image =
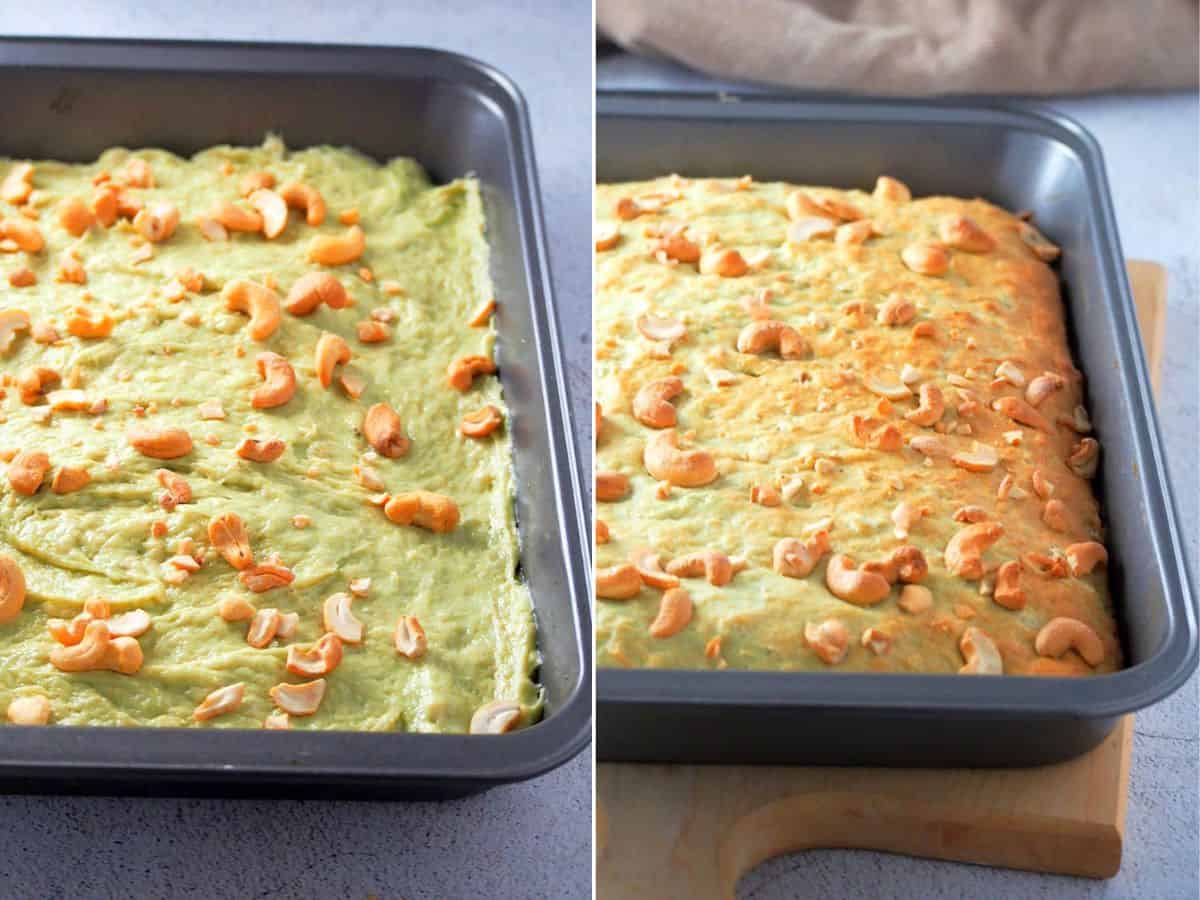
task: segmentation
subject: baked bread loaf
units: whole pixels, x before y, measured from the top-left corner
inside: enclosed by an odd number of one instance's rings
[[[1103,525],[1091,484],[1100,452],[1083,401],[1083,378],[1071,360],[1057,279],[1049,265],[1060,252],[1026,220],[980,199],[913,198],[904,183],[881,176],[871,193],[737,179],[690,179],[674,177],[597,187],[595,338],[597,417],[597,650],[601,666],[1064,675],[1096,674],[1120,668],[1121,656],[1107,583]]]

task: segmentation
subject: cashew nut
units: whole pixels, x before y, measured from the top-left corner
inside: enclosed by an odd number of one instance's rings
[[[1100,445],[1094,438],[1083,438],[1072,449],[1067,458],[1068,467],[1079,477],[1087,479],[1094,477],[1098,468]]]
[[[698,244],[690,240],[683,233],[674,233],[668,235],[659,242],[658,249],[665,254],[667,258],[684,263],[697,263],[701,256],[701,250]]]
[[[494,374],[497,370],[496,365],[490,358],[480,355],[468,355],[455,360],[447,367],[447,379],[450,386],[455,389],[464,392],[471,388],[475,376],[482,374]]]
[[[127,432],[127,440],[130,446],[145,456],[157,459],[175,459],[189,454],[193,448],[193,443],[188,432],[184,428],[172,427],[157,429],[142,426],[132,426]]]
[[[676,410],[670,401],[684,391],[683,381],[676,377],[669,377],[650,382],[642,386],[635,395],[632,408],[634,416],[645,425],[655,428],[665,428],[676,424]]]
[[[1013,396],[1007,396],[994,401],[992,405],[995,410],[1021,424],[1036,428],[1048,433],[1053,433],[1054,429],[1050,422],[1033,407],[1020,398]]]
[[[693,606],[691,598],[687,591],[681,588],[673,588],[665,592],[660,601],[660,606],[656,617],[649,627],[649,632],[655,639],[666,639],[678,633],[690,622],[693,612]]]
[[[964,632],[959,643],[960,650],[966,663],[959,670],[959,674],[994,675],[1003,675],[1003,660],[993,640],[979,628],[969,627]]]
[[[31,322],[28,312],[18,309],[7,309],[0,312],[0,354],[5,354],[10,350],[17,333],[30,330]]]
[[[1042,520],[1052,530],[1062,533],[1067,532],[1070,528],[1070,517],[1066,506],[1061,500],[1051,499],[1046,501],[1043,509]]]
[[[244,570],[253,565],[254,560],[245,526],[238,515],[228,511],[211,519],[207,527],[207,532],[210,542],[234,569]]]
[[[929,427],[937,423],[942,417],[945,408],[942,394],[939,388],[931,383],[923,383],[919,389],[919,406],[905,415],[906,420],[925,427]]]
[[[465,415],[460,422],[459,430],[465,436],[477,439],[481,439],[493,433],[503,424],[503,415],[496,406],[489,404],[474,412]]]
[[[911,190],[902,182],[889,176],[881,175],[877,179],[872,195],[873,199],[889,203],[907,203],[912,199]]]
[[[270,463],[276,461],[282,455],[286,448],[285,442],[279,439],[273,438],[265,440],[244,439],[236,446],[235,453],[241,458],[260,463]]]
[[[50,721],[51,707],[49,699],[43,695],[31,695],[14,699],[7,708],[7,717],[9,722],[15,725],[46,725]]]
[[[360,342],[368,344],[385,342],[390,336],[391,332],[387,325],[372,319],[356,323],[356,333]]]
[[[15,206],[20,206],[26,202],[33,190],[33,178],[35,170],[33,164],[29,162],[21,162],[13,165],[0,185],[0,199]]]
[[[91,475],[87,468],[74,466],[62,466],[56,471],[51,483],[51,489],[53,493],[61,495],[80,490],[88,485],[91,480]]]
[[[855,414],[851,420],[852,429],[856,439],[865,446],[887,452],[899,451],[903,445],[903,437],[898,428],[893,424]],[[921,449],[916,446],[918,438],[914,437],[909,443],[916,449]]]
[[[332,266],[342,265],[359,259],[365,250],[365,234],[360,226],[354,225],[341,235],[318,235],[311,240],[307,253],[307,260],[321,265]]]
[[[636,326],[639,332],[649,340],[673,343],[681,340],[687,336],[686,326],[681,322],[673,318],[648,315],[641,315],[636,321]]]
[[[974,253],[986,253],[994,249],[996,242],[987,232],[971,219],[962,215],[951,215],[942,219],[939,225],[939,236],[944,244],[959,250]]]
[[[249,210],[231,201],[222,201],[215,206],[211,214],[211,219],[229,231],[252,233],[261,232],[263,225],[262,216],[255,210]]]
[[[243,703],[245,691],[245,683],[239,682],[215,690],[208,694],[193,712],[193,719],[197,721],[205,721],[238,709]]]
[[[180,220],[180,214],[178,208],[173,204],[164,202],[154,204],[139,211],[134,218],[133,225],[136,231],[153,244],[168,240],[175,232]]]
[[[866,562],[860,567],[862,571],[882,574],[890,584],[900,581],[904,583],[918,583],[924,580],[928,573],[928,566],[922,551],[911,545],[902,545],[891,552],[887,558],[881,561]]]
[[[798,578],[807,577],[812,571],[820,560],[830,549],[828,532],[822,529],[818,531],[806,541],[796,538],[784,538],[777,542],[773,548],[772,559],[774,571],[785,577]]]
[[[1064,552],[1072,576],[1077,577],[1083,576],[1091,573],[1097,565],[1107,564],[1108,555],[1104,546],[1097,542],[1088,541],[1069,545]]]
[[[1047,263],[1051,262],[1058,258],[1061,252],[1059,247],[1053,244],[1032,225],[1027,222],[1020,222],[1017,231],[1020,238],[1031,250],[1037,258]]]
[[[626,600],[638,594],[642,587],[642,579],[636,566],[631,563],[623,563],[596,570],[595,581],[596,594],[598,598],[613,600]]]
[[[1040,656],[1055,658],[1060,657],[1070,649],[1074,649],[1089,666],[1095,667],[1103,661],[1105,654],[1103,642],[1094,630],[1087,624],[1077,619],[1066,617],[1056,617],[1047,622],[1039,631],[1034,641],[1035,650]]]
[[[809,646],[824,663],[835,666],[845,658],[849,645],[849,634],[844,624],[838,619],[828,619],[818,623],[806,622],[804,628],[805,639]]]
[[[486,704],[478,709],[473,715],[469,727],[469,733],[474,734],[489,734],[496,735],[506,733],[517,727],[520,722],[522,714],[521,708],[515,701],[499,700]]]
[[[239,579],[246,588],[255,593],[262,593],[291,584],[295,577],[293,572],[285,566],[272,562],[256,564],[242,570],[239,574]]]
[[[399,654],[410,659],[417,659],[423,656],[427,649],[427,638],[425,632],[416,617],[411,615],[401,615],[397,623],[393,637],[394,647]]]
[[[807,339],[794,329],[782,322],[775,320],[759,320],[746,325],[739,333],[737,341],[737,350],[743,353],[762,354],[773,350],[778,352],[782,359],[802,359],[812,354],[812,348]]]
[[[1026,604],[1026,595],[1020,584],[1022,568],[1019,560],[1012,560],[1001,565],[997,571],[995,584],[992,595],[995,602],[999,605],[1007,609],[1016,611],[1024,608]]]
[[[927,588],[921,585],[910,584],[904,586],[901,590],[897,605],[905,612],[916,616],[932,608],[933,602],[932,592]]]
[[[292,315],[301,316],[310,315],[322,302],[332,309],[341,309],[349,306],[349,297],[342,283],[332,274],[325,272],[311,272],[300,277],[292,286],[287,295],[284,308]]]
[[[687,578],[703,575],[711,585],[720,587],[730,582],[735,574],[745,568],[746,564],[745,560],[739,557],[731,558],[719,551],[705,550],[686,555],[672,560],[665,567],[669,574]]]
[[[884,574],[856,567],[852,559],[844,554],[837,554],[831,558],[827,566],[825,578],[828,589],[837,597],[858,606],[873,606],[887,597],[891,589],[891,583]]]
[[[22,610],[26,596],[26,584],[23,573],[16,561],[6,555],[0,555],[0,624],[6,623],[13,620]]]
[[[239,183],[238,191],[241,196],[246,197],[259,189],[273,189],[277,181],[273,173],[265,171],[254,171],[244,175]]]
[[[999,522],[981,522],[961,528],[950,540],[944,552],[945,563],[951,574],[969,580],[978,580],[983,577],[985,569],[982,558],[983,552],[997,541],[1005,530]]]
[[[1026,400],[1032,407],[1037,407],[1054,392],[1061,389],[1065,386],[1065,379],[1055,373],[1045,372],[1030,381],[1025,393]]]
[[[597,223],[594,227],[594,247],[596,252],[603,252],[614,248],[620,240],[620,229],[618,223]]]
[[[147,188],[153,188],[155,184],[150,165],[143,159],[136,157],[131,157],[126,164],[124,172],[124,179],[126,184],[132,187]]]
[[[15,378],[15,382],[21,402],[27,405],[34,405],[39,401],[48,387],[62,381],[59,373],[53,369],[42,366],[35,366],[22,369]]]
[[[73,646],[57,646],[51,649],[49,655],[50,663],[62,671],[75,672],[109,670],[128,675],[136,673],[141,667],[143,660],[142,652],[136,639],[131,637],[111,637],[106,622],[102,620],[94,620],[87,625],[82,640]]]
[[[76,307],[66,322],[67,330],[71,335],[85,339],[99,339],[108,337],[111,333],[114,326],[114,321],[111,316],[81,307]]]
[[[324,679],[316,680],[299,684],[281,683],[271,688],[269,693],[276,706],[286,714],[297,716],[308,716],[314,714],[318,709],[325,693],[326,683]]]
[[[267,647],[275,637],[280,623],[280,612],[274,608],[264,608],[256,611],[250,621],[246,635],[246,641],[250,646],[260,649]]]
[[[595,541],[597,545],[607,544],[610,540],[610,532],[606,523],[602,520],[596,518],[595,523]]]
[[[114,637],[138,637],[148,631],[152,624],[150,616],[144,609],[134,609],[107,619],[107,623],[110,635]]]
[[[325,634],[314,644],[308,647],[293,645],[288,648],[286,660],[286,667],[289,672],[305,677],[314,678],[329,674],[339,665],[343,655],[342,639],[336,634],[331,632]]]
[[[662,590],[670,590],[679,586],[679,578],[662,570],[659,555],[649,548],[645,547],[640,547],[635,549],[630,553],[629,560],[635,567],[642,582],[652,587]]]
[[[274,290],[244,279],[237,279],[226,284],[221,295],[227,309],[248,314],[250,318],[249,327],[249,336],[256,341],[264,341],[276,331],[281,323],[280,300]]]
[[[891,636],[880,629],[873,627],[869,627],[863,631],[860,640],[861,645],[865,648],[870,650],[876,655],[884,655],[890,650],[892,642]]]
[[[24,219],[11,219],[7,220],[0,220],[0,239],[10,240],[21,250],[27,253],[38,253],[45,247],[45,240],[39,228],[34,223]]]
[[[621,473],[605,471],[598,471],[595,476],[595,494],[597,501],[604,502],[616,501],[621,499],[629,492],[629,480],[627,476]]]
[[[319,382],[323,388],[327,388],[331,385],[334,371],[337,365],[348,363],[351,358],[351,350],[348,344],[341,336],[327,332],[323,332],[317,342],[315,352],[315,368]]]
[[[74,237],[80,237],[95,223],[95,217],[87,203],[80,197],[70,197],[63,201],[58,208],[58,220],[61,227]]]
[[[364,624],[354,616],[351,610],[353,597],[346,593],[335,593],[324,601],[322,608],[323,626],[326,632],[336,635],[343,643],[358,644],[363,641],[365,632]]]
[[[681,487],[695,487],[705,485],[715,480],[718,474],[714,457],[708,452],[698,449],[684,450],[679,447],[679,436],[673,428],[656,434],[646,443],[643,453],[643,460],[646,470],[657,479]]]
[[[901,252],[901,260],[908,269],[919,274],[930,276],[941,276],[949,270],[950,255],[941,244],[930,241],[919,241],[905,247]]]
[[[263,384],[256,388],[251,397],[252,406],[257,409],[274,408],[286,404],[294,395],[296,388],[296,378],[294,370],[286,358],[274,352],[263,352],[256,357],[256,365],[259,375],[264,379]]]
[[[316,189],[301,183],[290,183],[280,188],[279,194],[289,207],[304,210],[306,217],[306,221],[309,226],[316,227],[323,223],[326,213],[326,204],[321,194]]]
[[[285,230],[288,220],[288,207],[281,196],[270,189],[261,188],[252,192],[248,197],[248,201],[257,211],[260,215],[262,220],[262,232],[267,239],[273,239],[279,236]]]
[[[413,525],[438,533],[449,532],[455,528],[459,520],[459,510],[454,500],[447,496],[422,490],[393,495],[384,506],[384,512],[388,519],[398,524]]]
[[[748,271],[749,267],[745,259],[737,250],[718,247],[707,251],[702,255],[699,264],[699,270],[701,274],[716,274],[721,277],[740,277]]]
[[[902,501],[894,509],[891,515],[891,519],[894,525],[894,533],[897,539],[903,540],[907,539],[912,528],[922,517],[928,515],[930,511],[928,507],[917,507],[906,501]]]
[[[891,294],[880,306],[876,316],[876,321],[880,324],[890,326],[899,326],[907,324],[916,316],[917,309],[914,303],[907,298],[898,294]]]
[[[8,464],[7,477],[12,488],[16,493],[27,496],[31,496],[39,490],[50,467],[50,462],[46,453],[39,451],[22,451]]]
[[[408,453],[411,441],[404,435],[400,416],[386,403],[376,403],[368,409],[363,422],[362,431],[372,448],[385,457],[392,458],[402,457]]]
[[[992,446],[975,443],[971,451],[963,451],[953,454],[951,461],[956,465],[971,472],[984,473],[992,471],[999,462],[999,455]]]

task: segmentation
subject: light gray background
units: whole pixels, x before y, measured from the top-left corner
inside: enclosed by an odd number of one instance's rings
[[[1137,898],[1170,900],[1200,897],[1198,817],[1198,682],[1195,675],[1177,694],[1137,715],[1124,862],[1118,877],[1106,882],[1014,872],[890,856],[864,851],[817,851],[766,862],[743,879],[738,894],[742,900],[849,897],[874,898]],[[1183,524],[1193,574],[1197,571],[1197,419],[1200,306],[1198,130],[1200,103],[1196,92],[1075,98],[1046,98],[1042,102],[1079,120],[1101,143],[1114,196],[1120,237],[1127,257],[1159,261],[1169,269],[1166,357],[1159,409],[1173,485]],[[597,84],[600,89],[753,90],[750,86],[714,81],[672,65],[623,55],[603,55],[597,66]]]
[[[462,801],[412,804],[0,797],[0,898],[346,898],[497,898],[588,897],[591,877],[591,748],[548,776]],[[550,246],[552,277],[561,320],[576,422],[589,423],[591,215],[591,77],[593,50],[590,0],[568,0],[546,9],[534,2],[469,3],[452,0],[400,3],[326,3],[308,8],[302,3],[259,0],[170,4],[116,0],[106,3],[0,2],[0,26],[7,34],[368,43],[430,46],[466,53],[498,67],[516,81],[529,101]],[[585,469],[590,472],[590,441],[579,440]]]

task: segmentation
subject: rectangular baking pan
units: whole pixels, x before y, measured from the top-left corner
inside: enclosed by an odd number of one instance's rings
[[[591,632],[584,516],[544,244],[544,231],[526,107],[516,87],[500,73],[470,59],[427,49],[51,40],[0,40],[0,152],[11,156],[91,161],[108,146],[160,146],[184,155],[220,143],[258,145],[269,130],[281,134],[291,148],[326,143],[350,145],[377,158],[413,156],[440,182],[473,172],[481,181],[498,306],[498,364],[511,419],[522,568],[533,595],[547,704],[542,722],[502,737],[342,732],[278,732],[210,729],[0,728],[0,788],[57,792],[251,794],[348,797],[451,796],[537,775],[575,756],[591,735]]]
[[[601,669],[597,681],[597,757],[610,760],[931,766],[1018,766],[1063,760],[1101,743],[1122,714],[1150,705],[1177,689],[1197,666],[1197,626],[1191,586],[1100,149],[1083,128],[1058,114],[1015,106],[860,100],[834,102],[765,96],[600,92],[597,104],[597,180],[604,182],[648,178],[674,172],[687,176],[741,176],[870,190],[879,173],[906,181],[915,195],[945,194],[983,197],[1012,210],[1034,210],[1038,226],[1064,250],[1060,268],[1075,359],[1085,374],[1090,408],[1103,453],[1097,481],[1108,529],[1109,573],[1128,668],[1114,674],[1081,679],[931,675],[682,671]]]

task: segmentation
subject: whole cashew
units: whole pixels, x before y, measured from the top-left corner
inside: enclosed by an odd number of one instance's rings
[[[684,391],[683,381],[676,377],[670,377],[650,382],[642,386],[636,393],[632,407],[634,416],[645,425],[655,428],[664,428],[674,426],[676,422],[676,410],[670,401]]]
[[[49,457],[42,451],[22,451],[16,455],[8,465],[7,478],[13,490],[19,495],[32,496],[40,489],[50,466]]]
[[[917,308],[911,300],[898,294],[891,294],[880,306],[876,316],[876,321],[880,324],[890,326],[899,326],[907,324],[916,316]]]
[[[80,197],[70,197],[63,201],[58,208],[58,220],[61,227],[74,237],[80,237],[95,223],[95,217],[87,203]]]
[[[241,458],[258,463],[270,463],[276,461],[284,452],[286,448],[285,442],[279,439],[257,440],[248,438],[241,440],[235,449],[235,453]]]
[[[680,448],[678,435],[673,428],[658,433],[646,443],[643,453],[643,460],[646,470],[657,479],[682,487],[695,487],[705,485],[715,480],[718,475],[715,460],[711,454],[700,449],[684,450]]]
[[[613,600],[627,600],[640,592],[642,585],[642,579],[636,567],[631,563],[622,563],[608,567],[597,569],[595,580],[597,598]]]
[[[299,183],[290,183],[280,188],[279,194],[289,207],[303,210],[306,215],[306,221],[309,226],[316,227],[323,223],[326,213],[326,204],[318,190],[307,185]]]
[[[16,561],[6,555],[0,555],[0,624],[6,623],[13,620],[22,610],[26,596],[26,584],[23,573]]]
[[[260,215],[262,220],[262,232],[267,239],[273,239],[277,237],[285,230],[288,219],[288,207],[281,196],[273,191],[265,188],[261,188],[249,194],[248,201]]]
[[[321,265],[332,266],[342,265],[359,259],[365,250],[366,243],[364,231],[360,226],[354,225],[341,235],[318,235],[311,240],[307,253],[307,260]]]
[[[241,706],[244,699],[245,689],[244,683],[239,682],[215,690],[208,694],[193,712],[193,719],[197,721],[206,721],[220,715],[234,711]]]
[[[812,354],[812,348],[807,339],[794,329],[782,322],[775,320],[758,320],[747,325],[738,333],[737,348],[739,352],[751,354],[760,354],[775,350],[784,359],[802,359]]]
[[[222,201],[215,206],[211,214],[211,219],[230,231],[250,233],[261,232],[263,225],[262,216],[255,210],[249,210],[230,201]]]
[[[486,437],[498,429],[503,423],[503,414],[496,406],[489,404],[476,411],[465,415],[460,422],[459,429],[462,434],[468,437],[479,439]]]
[[[325,693],[326,683],[324,679],[316,680],[299,684],[281,683],[271,688],[269,693],[276,706],[285,713],[296,716],[308,716],[314,714],[318,709]]]
[[[829,665],[836,665],[844,659],[849,647],[849,634],[844,624],[838,619],[829,619],[818,623],[806,622],[804,628],[805,639],[809,646],[823,662]]]
[[[343,655],[343,644],[337,634],[331,632],[324,635],[314,644],[307,648],[296,645],[289,646],[285,664],[288,671],[294,674],[311,678],[323,676],[331,672],[339,665]]]
[[[1026,595],[1020,584],[1022,568],[1019,560],[1012,560],[1001,565],[997,571],[995,585],[993,591],[993,600],[999,605],[1007,609],[1016,611],[1024,608],[1026,604]]]
[[[78,644],[71,646],[59,646],[52,648],[49,654],[50,663],[62,671],[75,672],[109,670],[128,675],[134,674],[142,667],[143,655],[137,640],[131,637],[111,637],[106,623],[102,620],[94,620],[87,625],[83,638]]]
[[[622,473],[606,471],[598,471],[595,476],[595,491],[596,499],[601,502],[610,502],[622,499],[629,492],[629,478]]]
[[[1079,477],[1087,479],[1094,477],[1098,468],[1100,448],[1099,442],[1092,438],[1083,438],[1072,449],[1067,458],[1068,467]]]
[[[959,674],[996,675],[1003,675],[1003,660],[994,642],[989,635],[975,627],[968,627],[960,639],[959,646],[966,663],[959,670]]]
[[[773,549],[772,559],[774,571],[785,577],[798,578],[807,577],[812,571],[820,560],[830,549],[827,530],[819,530],[806,541],[795,538],[784,538],[777,542]]]
[[[690,622],[693,612],[693,605],[690,595],[685,589],[673,588],[665,592],[661,599],[659,609],[656,617],[649,627],[649,633],[656,639],[668,638],[678,633]]]
[[[207,527],[207,532],[210,542],[234,569],[244,570],[253,565],[254,560],[245,526],[238,515],[228,511],[211,519]]]
[[[1094,667],[1100,664],[1105,656],[1104,645],[1097,633],[1087,624],[1077,619],[1066,617],[1056,617],[1047,622],[1039,631],[1034,641],[1035,650],[1040,656],[1056,658],[1061,656],[1070,649],[1075,649],[1088,665]]]
[[[256,341],[264,341],[276,331],[281,322],[280,301],[278,295],[269,288],[244,279],[237,279],[226,284],[222,291],[221,297],[227,309],[248,314],[250,318],[249,327],[250,337]]]
[[[420,490],[393,495],[384,506],[385,515],[393,522],[405,525],[414,525],[438,533],[449,532],[457,526],[459,519],[459,510],[454,500],[447,496],[427,491]]]
[[[1065,386],[1065,379],[1054,373],[1046,372],[1031,380],[1026,389],[1025,396],[1026,401],[1033,407],[1037,407],[1051,394]]]
[[[930,241],[919,241],[905,247],[901,252],[901,259],[905,266],[915,273],[930,276],[942,276],[949,268],[950,258],[949,254],[941,244]]]
[[[180,215],[178,208],[174,204],[163,202],[154,204],[138,212],[133,221],[134,229],[152,243],[158,243],[169,239],[174,233],[179,223]]]
[[[0,220],[0,239],[11,240],[21,250],[27,253],[38,253],[45,247],[45,240],[39,228],[33,223],[24,219],[11,219],[7,220]]]
[[[327,332],[323,332],[317,342],[315,352],[315,367],[319,383],[326,389],[331,385],[336,366],[348,363],[351,358],[351,349],[345,340],[339,335]]]
[[[184,428],[172,427],[154,429],[143,426],[133,426],[127,432],[127,440],[130,446],[146,457],[158,459],[175,459],[189,454],[193,448],[193,443],[188,432]]]
[[[970,218],[960,215],[953,215],[943,218],[939,225],[939,236],[943,243],[955,249],[973,253],[986,253],[994,249],[996,242],[988,233]]]
[[[496,364],[489,358],[481,355],[468,355],[455,360],[447,367],[447,379],[450,386],[457,390],[465,392],[471,388],[475,376],[482,374],[494,374],[497,370]]]
[[[363,433],[371,447],[387,458],[400,458],[409,452],[410,442],[404,434],[400,416],[386,403],[376,403],[367,410],[362,428]]]
[[[302,316],[310,315],[322,302],[332,309],[343,309],[349,305],[349,297],[343,284],[332,274],[325,272],[311,272],[302,276],[294,282],[286,297],[285,308],[291,315]]]
[[[711,585],[720,587],[730,582],[735,574],[745,568],[746,562],[740,558],[731,558],[719,551],[704,550],[673,559],[666,566],[666,570],[669,574],[687,578],[703,575]]]
[[[252,406],[257,409],[275,408],[284,405],[294,396],[296,389],[296,376],[293,368],[286,358],[274,352],[263,352],[256,357],[256,367],[264,383],[254,390],[251,398]]]
[[[923,383],[919,389],[920,406],[905,415],[906,420],[924,427],[929,427],[937,423],[942,417],[945,408],[942,394],[939,388],[931,383]]]
[[[952,574],[968,580],[979,580],[984,576],[983,552],[1000,538],[1005,529],[999,522],[980,522],[961,529],[951,538],[944,552],[944,557],[947,568]]]
[[[635,549],[630,553],[629,560],[635,567],[643,583],[661,590],[670,590],[679,586],[679,578],[664,571],[661,566],[659,555],[649,548],[645,547],[640,547]]]
[[[521,707],[515,701],[503,700],[497,700],[481,706],[472,716],[469,726],[469,733],[495,735],[503,734],[513,730],[519,725],[522,715]]]
[[[1036,428],[1047,433],[1053,433],[1054,429],[1052,424],[1033,407],[1020,398],[1013,396],[1007,396],[993,402],[993,409],[1021,424]]]
[[[1089,541],[1069,545],[1064,552],[1072,576],[1077,577],[1090,574],[1098,564],[1106,564],[1108,560],[1108,555],[1104,546],[1097,542]]]
[[[874,606],[887,597],[891,589],[891,584],[884,574],[855,567],[853,560],[845,554],[837,554],[831,558],[827,566],[825,578],[827,587],[833,594],[841,599],[858,606]]]

